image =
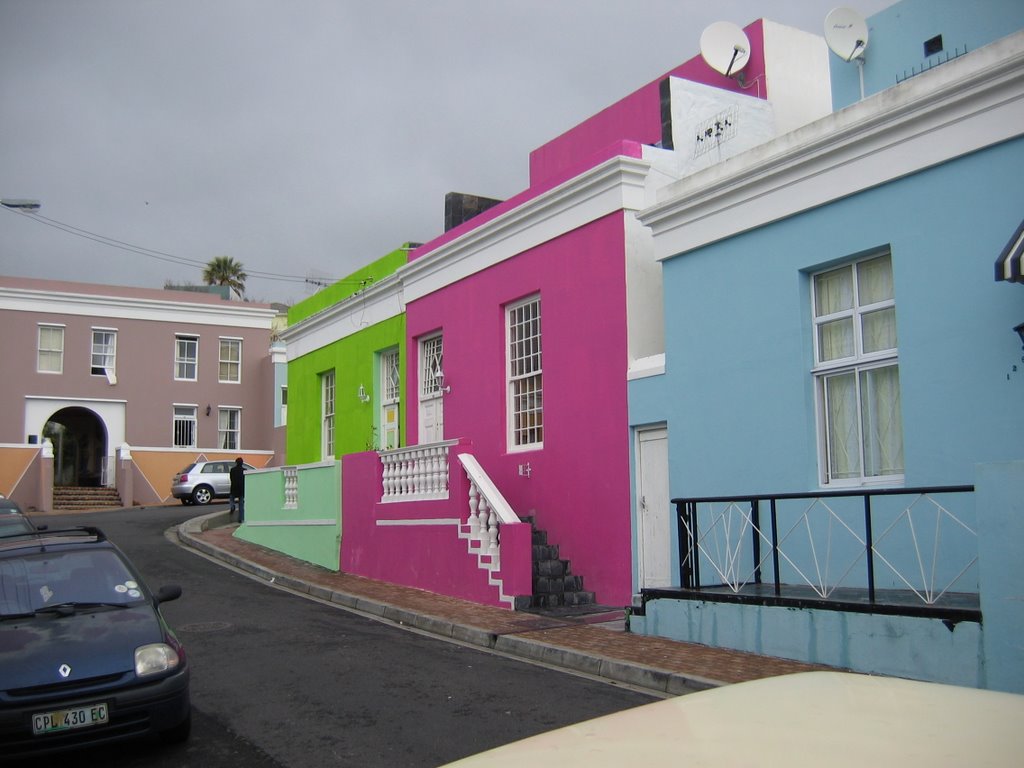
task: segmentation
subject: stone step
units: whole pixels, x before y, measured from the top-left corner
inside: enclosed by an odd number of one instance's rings
[[[53,505],[55,510],[77,511],[88,509],[111,508],[121,508],[123,504],[116,489],[103,487],[73,487],[59,486],[53,488]]]

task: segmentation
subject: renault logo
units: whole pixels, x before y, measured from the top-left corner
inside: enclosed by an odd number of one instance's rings
[[[62,678],[68,678],[72,671],[70,666],[65,663],[61,665],[58,669],[58,671]]]

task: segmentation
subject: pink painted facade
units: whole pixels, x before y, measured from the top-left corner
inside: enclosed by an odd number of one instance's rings
[[[738,82],[715,71],[699,56],[694,57],[530,153],[530,170],[531,188],[552,178],[564,175],[565,171],[612,143],[627,140],[654,146],[662,141],[661,102],[660,85],[667,77],[676,77],[728,91],[743,92],[758,98],[767,98],[767,86],[763,85],[765,77],[765,56],[763,36],[763,21],[758,20],[744,29],[750,42],[750,57],[744,69],[745,81],[756,85],[746,91]]]
[[[654,360],[663,351],[660,271],[648,231],[638,224],[634,214],[652,202],[658,187],[680,179],[691,165],[692,146],[674,153],[663,135],[663,96],[680,100],[668,135],[693,142],[697,124],[686,110],[695,103],[702,120],[734,107],[743,115],[747,146],[762,139],[750,126],[773,131],[772,108],[792,125],[828,109],[819,103],[799,104],[799,97],[766,107],[768,85],[767,46],[794,62],[801,58],[785,48],[792,31],[758,21],[745,28],[752,50],[742,83],[716,73],[698,55],[531,153],[529,189],[489,209],[413,251],[395,277],[402,283],[406,320],[405,377],[402,388],[409,451],[450,441],[444,498],[391,502],[382,499],[382,460],[372,453],[343,457],[341,569],[349,572],[498,605],[498,596],[455,532],[475,502],[466,498],[470,484],[455,458],[455,452],[471,453],[518,518],[531,518],[602,605],[628,605],[635,589],[631,440],[627,400],[627,382],[634,362]],[[534,297],[540,301],[543,389],[543,442],[529,449],[511,448],[506,308]],[[506,594],[530,595],[529,526],[507,521],[501,524],[501,562]],[[443,351],[443,392],[438,406],[420,403],[421,341],[440,335]],[[428,429],[440,407],[444,429]],[[821,39],[812,44],[827,58]],[[827,83],[827,63],[820,76]]]

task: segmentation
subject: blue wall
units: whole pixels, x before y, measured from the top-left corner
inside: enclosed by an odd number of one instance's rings
[[[894,274],[907,486],[973,483],[975,464],[1024,457],[1024,367],[1019,340],[1011,329],[1024,319],[1024,289],[993,279],[993,263],[1021,220],[1020,196],[995,191],[1017,189],[1024,174],[1024,139],[1007,143],[665,262],[666,374],[630,383],[631,423],[668,422],[672,497],[809,491],[820,488],[813,384],[809,273],[856,256],[891,247]]]
[[[870,95],[890,87],[913,72],[941,61],[956,49],[972,51],[1024,27],[1024,3],[1019,0],[903,0],[867,19],[869,38],[864,60],[865,95]],[[830,52],[830,65],[834,109],[838,110],[860,100],[859,66],[853,62],[847,63]],[[923,42],[941,34],[943,39],[943,53],[925,58]]]

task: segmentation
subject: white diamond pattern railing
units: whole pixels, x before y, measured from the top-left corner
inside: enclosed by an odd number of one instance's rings
[[[739,594],[748,586],[775,583],[775,593],[808,588],[823,601],[833,597],[840,588],[867,590],[871,604],[877,600],[877,590],[908,589],[924,604],[932,606],[956,587],[957,593],[976,594],[977,535],[963,514],[956,514],[940,497],[958,498],[970,512],[972,486],[952,487],[728,498],[676,499],[682,557],[681,582],[685,588],[722,587]],[[883,523],[876,537],[871,530],[879,522]],[[884,567],[881,579],[876,572],[876,563]]]

